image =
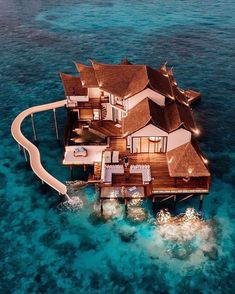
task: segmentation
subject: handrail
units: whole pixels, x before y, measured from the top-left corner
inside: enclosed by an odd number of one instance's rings
[[[35,113],[58,108],[62,107],[66,104],[66,100],[62,100],[51,103],[35,106],[29,108],[21,112],[14,120],[11,127],[11,132],[13,137],[17,143],[27,150],[29,154],[30,158],[30,164],[33,171],[42,181],[46,183],[54,189],[59,193],[65,195],[67,192],[67,187],[61,182],[54,177],[45,170],[41,163],[40,153],[37,147],[33,144],[22,134],[21,129],[21,125],[23,121],[26,117]]]

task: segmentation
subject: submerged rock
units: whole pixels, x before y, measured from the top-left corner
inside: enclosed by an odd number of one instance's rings
[[[136,229],[128,226],[124,226],[119,229],[119,233],[118,231],[120,237],[123,242],[130,242],[136,239]]]
[[[204,255],[208,257],[212,260],[216,260],[218,257],[218,251],[216,247],[212,247],[209,251],[203,251]]]

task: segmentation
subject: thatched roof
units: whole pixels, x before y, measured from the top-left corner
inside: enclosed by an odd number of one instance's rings
[[[83,88],[81,82],[80,77],[74,76],[68,74],[62,73],[60,73],[60,76],[64,87],[65,95],[68,96],[83,96],[87,95],[87,88]]]
[[[167,158],[169,174],[172,177],[206,177],[210,176],[210,174],[207,168],[204,163],[202,158],[195,149],[191,143],[192,142],[190,142],[176,148],[172,150],[167,152]]]
[[[135,132],[144,127],[150,123],[169,133],[174,131],[182,126],[186,129],[190,131],[195,128],[194,122],[190,108],[181,104],[177,102],[173,102],[165,107],[160,106],[147,97],[140,102],[130,110],[128,111],[127,116],[123,118],[123,134],[126,136]]]

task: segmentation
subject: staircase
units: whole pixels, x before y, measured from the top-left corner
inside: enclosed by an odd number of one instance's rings
[[[94,162],[94,180],[99,180],[101,175],[101,163],[99,162]]]
[[[103,104],[101,107],[101,117],[103,121],[107,116],[107,109]]]

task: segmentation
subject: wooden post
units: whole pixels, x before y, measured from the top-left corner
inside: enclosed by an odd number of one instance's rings
[[[24,154],[24,156],[27,163],[28,161],[27,154],[25,148],[23,148]]]
[[[59,140],[58,125],[56,113],[56,109],[54,107],[53,111],[54,117],[54,121],[56,133],[56,137],[58,141]]]
[[[207,188],[209,191],[210,187],[210,179],[211,181],[210,177],[211,176],[207,177]]]
[[[21,150],[21,146],[18,142],[18,148],[20,152]]]
[[[200,194],[199,208],[199,211],[201,211],[203,206],[203,194]]]
[[[128,211],[127,198],[125,198],[124,202],[125,200],[125,213],[127,216]]]
[[[152,209],[154,212],[155,204],[155,196],[153,196],[152,201]]]
[[[177,197],[178,196],[174,195],[174,204],[173,208],[175,211],[176,207],[176,205],[177,201],[176,203]]]
[[[33,114],[32,112],[31,117],[32,125],[34,137],[35,142],[37,142],[38,141],[37,134],[35,127],[33,115]]]
[[[73,166],[70,166],[70,170],[71,180],[74,180],[73,170]]]
[[[103,200],[101,198],[100,201],[101,214],[103,217]]]

